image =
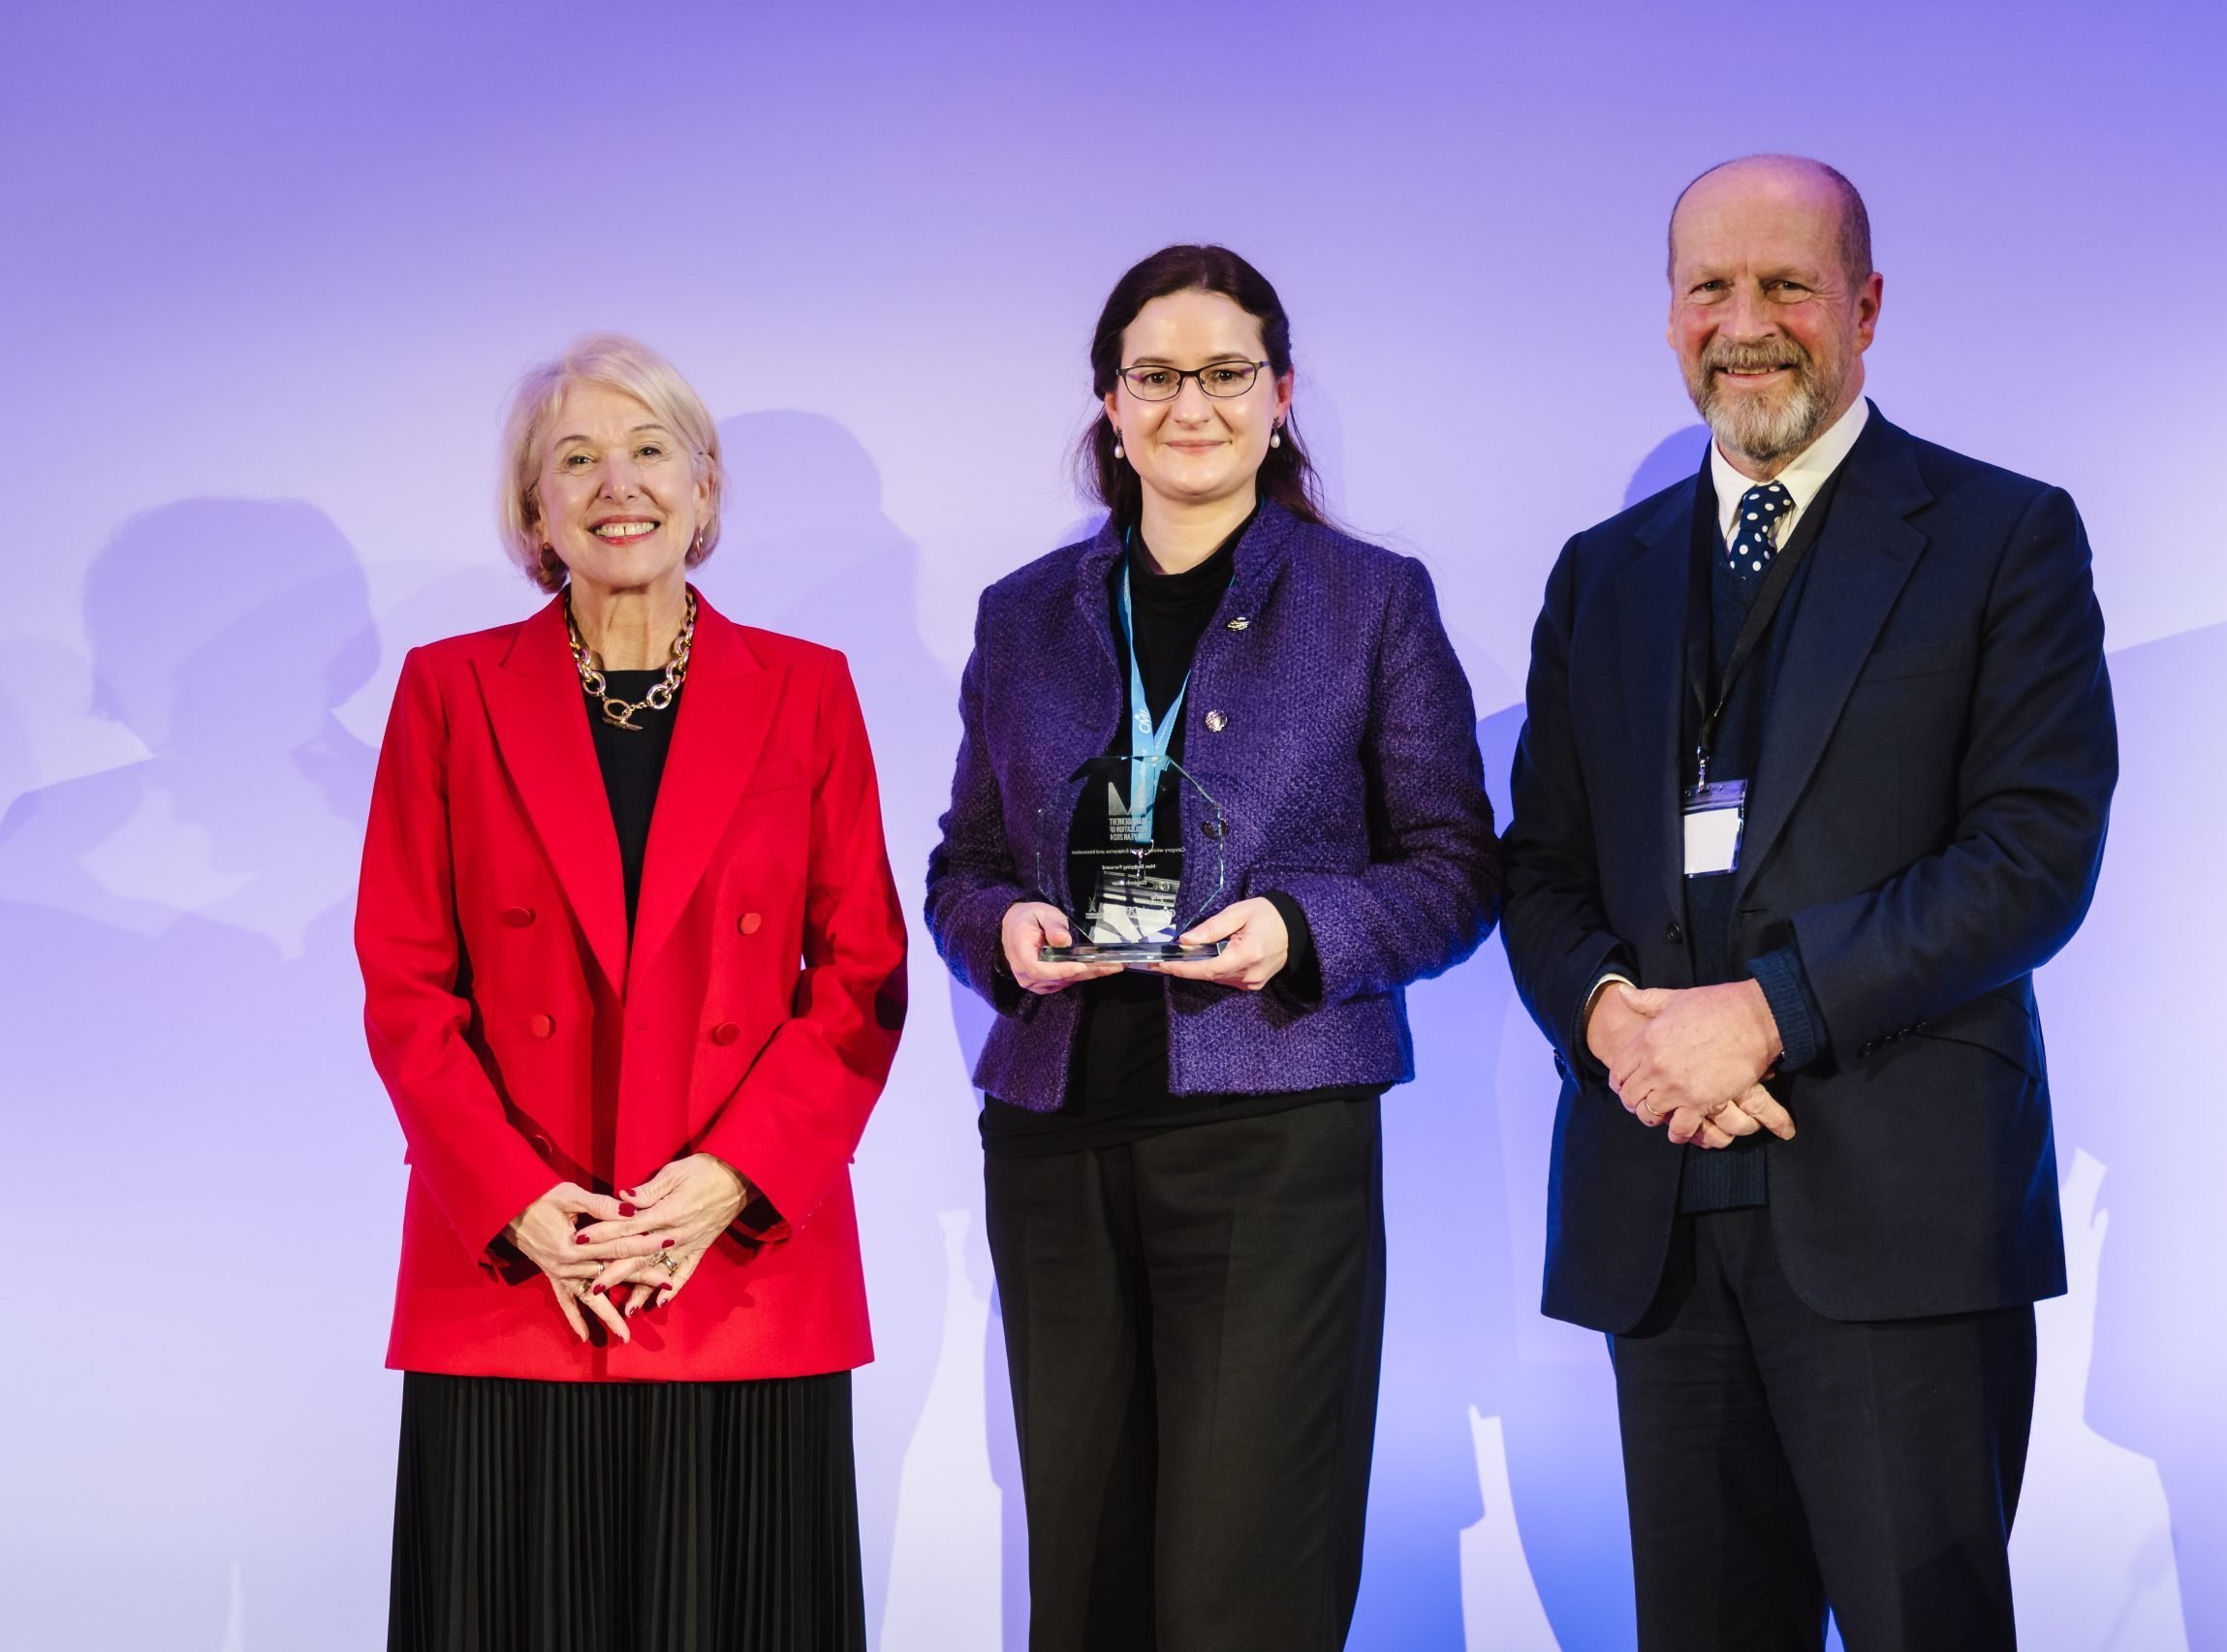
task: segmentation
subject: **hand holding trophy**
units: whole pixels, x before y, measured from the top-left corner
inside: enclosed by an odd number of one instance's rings
[[[1163,754],[1102,757],[1082,765],[1080,805],[1050,804],[1040,825],[1038,891],[1056,906],[1060,888],[1072,890],[1070,945],[1042,947],[1037,955],[1045,963],[1116,964],[1137,969],[1157,962],[1212,958],[1226,948],[1223,939],[1186,944],[1178,939],[1178,907],[1194,921],[1220,903],[1228,823],[1218,804],[1181,765]],[[1051,845],[1064,850],[1067,877],[1055,879]]]

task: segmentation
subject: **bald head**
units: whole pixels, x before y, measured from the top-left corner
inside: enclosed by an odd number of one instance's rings
[[[1863,391],[1863,356],[1874,337],[1884,283],[1871,266],[1867,218],[1860,197],[1841,173],[1814,160],[1767,154],[1730,162],[1702,174],[1683,191],[1670,219],[1670,339],[1691,395],[1728,459],[1763,481],[1804,449]]]
[[[1832,217],[1839,263],[1851,286],[1861,286],[1873,272],[1868,214],[1860,193],[1845,175],[1827,164],[1804,157],[1766,154],[1728,161],[1704,172],[1687,185],[1674,204],[1668,231],[1668,268],[1675,282],[1681,222],[1690,212],[1714,219],[1729,213],[1749,214],[1765,212],[1798,218],[1823,212]]]

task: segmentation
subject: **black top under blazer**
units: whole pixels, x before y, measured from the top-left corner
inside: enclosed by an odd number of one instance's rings
[[[1768,1142],[1771,1221],[1789,1283],[1817,1311],[1839,1320],[1905,1319],[2029,1303],[2066,1289],[2049,1095],[2030,974],[2074,934],[2093,893],[2118,759],[2086,531],[2067,493],[1909,437],[1875,409],[1842,468],[1772,695],[1732,899],[1734,966],[1793,943],[1824,1024],[1821,1055],[1774,1085],[1798,1121],[1795,1140]],[[1614,1333],[1638,1322],[1659,1286],[1678,1200],[1680,1150],[1626,1112],[1590,1060],[1580,1061],[1582,1003],[1610,959],[1635,962],[1644,986],[1692,985],[1682,922],[1679,737],[1696,478],[1677,484],[1569,541],[1552,572],[1536,632],[1506,840],[1504,934],[1516,983],[1564,1074],[1553,1136],[1544,1312]]]

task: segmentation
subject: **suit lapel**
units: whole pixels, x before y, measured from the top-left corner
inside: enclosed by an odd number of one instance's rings
[[[1673,911],[1683,911],[1681,834],[1678,818],[1683,767],[1679,737],[1682,704],[1687,693],[1683,660],[1699,479],[1678,488],[1637,534],[1642,552],[1616,577],[1616,595],[1622,656],[1620,670],[1634,743],[1640,756],[1634,774],[1668,776],[1651,804],[1647,820],[1651,839],[1642,851],[1658,865],[1665,898]]]
[[[1072,603],[1077,622],[1095,644],[1116,675],[1122,666],[1110,628],[1110,585],[1114,566],[1124,550],[1123,539],[1108,519],[1077,561],[1072,589]]]
[[[1234,549],[1232,582],[1224,604],[1234,615],[1258,616],[1267,607],[1275,586],[1291,559],[1292,546],[1298,531],[1297,518],[1274,502],[1263,502],[1257,516]],[[1229,642],[1216,627],[1208,629],[1208,638],[1219,638],[1217,647]]]
[[[616,991],[625,979],[627,949],[623,880],[616,838],[572,658],[560,596],[520,626],[503,662],[478,672],[501,760],[577,920],[601,969]]]
[[[1848,458],[1819,538],[1767,718],[1763,748],[1746,824],[1734,899],[1742,894],[1781,831],[1820,759],[1857,677],[1927,541],[1906,518],[1930,500],[1906,436],[1875,413]]]
[[[637,961],[652,958],[671,933],[701,882],[756,768],[786,686],[787,670],[764,666],[750,649],[739,628],[717,613],[699,593],[699,614],[688,677],[680,697],[672,744],[660,783],[646,849],[636,917],[633,955]]]

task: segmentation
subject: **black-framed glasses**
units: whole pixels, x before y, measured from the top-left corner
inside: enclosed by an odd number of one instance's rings
[[[1176,399],[1185,380],[1196,380],[1205,395],[1218,399],[1235,398],[1247,392],[1253,386],[1260,371],[1270,365],[1266,360],[1250,362],[1241,361],[1218,361],[1195,370],[1179,370],[1171,366],[1149,365],[1120,369],[1119,376],[1138,400],[1156,402]]]

